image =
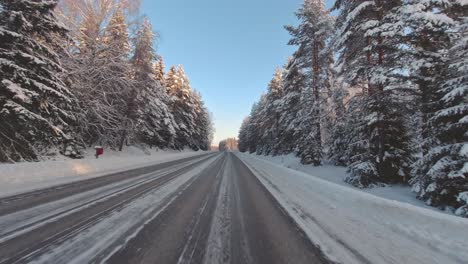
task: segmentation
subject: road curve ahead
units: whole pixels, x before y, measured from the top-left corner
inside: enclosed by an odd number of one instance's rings
[[[38,193],[39,201],[34,200],[34,195],[17,196],[0,205],[0,234],[0,263],[213,263],[272,263],[328,263],[321,253],[295,224],[247,167],[231,152],[182,160],[129,176],[115,176],[115,181],[109,179],[86,183],[86,187],[81,191],[73,184],[69,195],[61,188]]]

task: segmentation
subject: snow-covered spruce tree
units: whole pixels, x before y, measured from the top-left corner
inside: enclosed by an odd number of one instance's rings
[[[243,121],[240,128],[238,138],[238,147],[240,152],[247,152],[248,150],[249,141],[248,128],[250,120],[250,117],[246,117]]]
[[[347,127],[351,124],[347,124],[347,119],[345,103],[344,101],[347,96],[348,98],[348,92],[344,87],[344,83],[340,80],[335,79],[332,83],[332,108],[333,110],[332,114],[333,118],[332,125],[333,129],[330,138],[329,146],[328,157],[335,165],[340,166],[346,166],[348,163],[348,159],[346,154],[348,147],[348,140]]]
[[[311,114],[312,113],[318,113],[318,104],[315,103],[315,94],[313,90],[310,86],[306,86],[301,94],[301,99],[300,103],[302,107],[297,116],[297,128],[299,135],[299,140],[297,146],[297,151],[302,163],[305,164],[312,164],[315,166],[321,165],[322,151],[321,139],[319,142],[317,135],[320,135],[321,131],[319,130],[320,116]]]
[[[277,144],[276,144],[279,140],[279,121],[280,109],[282,104],[283,88],[283,70],[277,67],[273,78],[270,82],[268,86],[268,91],[266,97],[265,119],[263,121],[263,139],[264,145],[263,154],[268,155],[272,154],[275,155],[278,153]]]
[[[181,85],[177,71],[177,69],[175,66],[171,66],[165,77],[165,82],[164,80],[167,95],[168,95],[170,100],[169,103],[169,107],[174,116],[174,119],[177,125],[176,136],[174,143],[174,147],[177,149],[181,149],[185,146],[185,142],[179,142],[179,137],[189,136],[188,132],[186,129],[185,125],[183,125],[180,116],[182,114],[179,104],[179,100],[176,96],[178,90]]]
[[[203,112],[204,112],[203,106],[203,102],[201,100],[201,95],[196,91],[190,90],[189,94],[188,99],[185,103],[186,103],[188,111],[193,118],[193,125],[191,129],[191,136],[189,146],[192,149],[197,151],[200,150],[203,141],[203,130],[205,126],[201,123],[205,123]]]
[[[362,120],[352,131],[350,146],[351,153],[349,169],[350,175],[346,180],[356,186],[363,187],[378,183],[389,183],[404,182],[408,179],[411,153],[402,111],[404,105],[401,98],[405,90],[411,88],[403,75],[405,70],[401,65],[401,49],[399,45],[404,33],[404,28],[393,19],[393,11],[401,6],[402,1],[391,1],[375,0],[371,1],[341,0],[336,2],[335,7],[340,13],[337,19],[338,27],[336,43],[340,57],[339,63],[342,64],[341,74],[352,86],[357,84],[363,87],[361,102]]]
[[[204,151],[208,150],[210,146],[212,138],[211,136],[212,129],[213,131],[211,117],[206,107],[205,106],[201,96],[197,91],[192,90],[190,98],[192,100],[191,104],[193,108],[193,112],[195,117],[195,125],[194,130],[192,134],[192,138],[193,142],[191,147],[195,150],[199,150],[200,149]]]
[[[265,102],[265,95],[263,94],[258,102],[254,103],[251,110],[250,115],[250,120],[249,124],[247,128],[248,139],[247,143],[248,147],[248,151],[251,153],[257,153],[261,152],[261,148],[262,144],[261,140],[262,130],[260,129],[262,124],[262,113],[264,108]]]
[[[294,57],[289,61],[285,68],[283,79],[283,96],[279,120],[280,132],[279,139],[277,143],[278,147],[278,154],[283,155],[292,153],[296,150],[299,140],[299,136],[297,123],[298,119],[298,114],[302,107],[300,103],[301,97],[301,92],[305,86],[305,77],[300,68],[295,57],[299,53],[295,53]]]
[[[155,79],[160,82],[164,87],[165,85],[165,70],[164,61],[162,56],[158,56],[157,59],[156,63],[154,63],[154,69]]]
[[[447,60],[447,53],[450,43],[449,33],[455,22],[447,14],[448,10],[454,1],[443,1],[407,0],[395,11],[395,15],[399,21],[405,28],[407,35],[404,42],[409,49],[408,56],[405,67],[410,73],[411,80],[417,85],[422,124],[421,139],[422,137],[422,150],[423,154],[427,154],[429,148],[437,144],[434,136],[436,132],[430,124],[430,120],[434,113],[437,99],[436,93],[438,88],[445,79]]]
[[[172,66],[166,76],[165,81],[166,91],[170,98],[169,104],[177,126],[175,144],[176,149],[182,149],[185,147],[189,147],[195,150],[205,150],[209,149],[213,136],[214,130],[211,116],[204,104],[200,94],[192,89],[188,79],[181,65],[177,67]]]
[[[169,71],[166,78],[166,88],[171,100],[170,101],[170,108],[178,127],[176,132],[175,147],[178,149],[182,149],[185,147],[195,148],[195,145],[193,135],[196,125],[196,120],[195,105],[193,104],[192,91],[187,77],[181,65],[177,67],[172,66]]]
[[[331,54],[329,54],[326,45],[332,34],[332,22],[325,8],[324,0],[305,0],[303,5],[296,14],[301,21],[300,25],[296,28],[289,26],[285,27],[290,33],[292,38],[288,44],[300,46],[296,56],[297,64],[303,71],[306,76],[306,86],[302,91],[302,104],[301,113],[297,116],[300,119],[299,124],[300,138],[298,144],[300,147],[297,154],[301,157],[301,162],[305,164],[321,165],[322,155],[322,135],[321,118],[323,106],[323,100],[322,93],[327,89],[330,71],[329,66],[332,61]]]
[[[257,110],[253,118],[255,127],[256,131],[254,135],[256,136],[256,140],[251,142],[256,145],[256,155],[263,155],[268,147],[267,143],[268,137],[268,123],[266,122],[267,118],[267,106],[268,101],[267,94],[263,94],[260,99]]]
[[[255,146],[252,142],[254,136],[252,127],[254,127],[253,122],[253,117],[252,115],[253,111],[256,107],[257,103],[254,103],[252,107],[251,112],[248,117],[246,117],[243,121],[241,128],[239,132],[239,149],[243,152],[247,152],[252,153],[256,151]]]
[[[283,69],[278,68],[268,86],[268,92],[262,95],[259,101],[253,105],[249,116],[243,120],[242,126],[239,132],[239,150],[243,152],[257,153],[259,155],[272,155],[284,154],[283,137],[285,133],[285,127],[281,120],[285,121],[288,118],[281,115],[287,115],[287,110],[284,106],[284,83],[283,76],[285,75]],[[289,100],[287,100],[288,104],[293,103]],[[296,104],[294,107],[298,107]]]
[[[171,66],[165,77],[165,84],[166,90],[169,95],[173,94],[177,90],[180,85],[181,81],[179,81],[179,77],[177,74],[177,67],[175,66]]]
[[[413,189],[417,192],[419,197],[432,206],[441,207],[449,206],[456,209],[456,214],[468,218],[468,89],[468,3],[460,2],[460,5],[455,5],[449,15],[455,19],[455,27],[451,30],[452,44],[448,54],[448,69],[444,72],[447,78],[438,88],[434,95],[437,100],[433,105],[436,110],[428,121],[433,132],[435,144],[430,147],[418,165],[417,175],[413,180]]]
[[[63,144],[73,143],[72,127],[76,122],[73,112],[76,105],[76,100],[61,80],[57,77],[63,70],[56,53],[51,47],[55,34],[67,39],[67,31],[57,20],[52,12],[58,1],[41,1],[1,0],[0,6],[0,162],[11,162],[25,160],[37,160],[42,153],[53,146],[59,147]],[[72,151],[66,154],[79,155]]]
[[[155,65],[159,65],[159,69],[153,67],[156,56],[153,46],[155,36],[152,30],[152,26],[149,20],[145,18],[134,38],[134,54],[131,61],[133,66],[133,75],[136,82],[138,113],[137,132],[139,140],[151,147],[156,146],[160,148],[172,147],[175,135],[177,125],[172,114],[168,108],[169,98],[164,88],[161,84],[158,78],[164,79],[161,58]]]

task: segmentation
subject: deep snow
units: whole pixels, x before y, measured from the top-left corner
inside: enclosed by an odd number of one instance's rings
[[[24,162],[12,164],[0,163],[0,197],[2,197],[48,187],[101,176],[112,173],[169,161],[194,156],[201,155],[207,152],[196,152],[189,150],[180,151],[149,149],[143,150],[136,147],[127,147],[122,152],[105,150],[104,155],[96,159],[94,156],[94,149],[87,150],[84,158],[80,159],[74,160],[59,156],[54,160],[50,160],[38,162]]]
[[[345,263],[467,263],[468,257],[468,219],[462,218],[398,201],[383,198],[302,172],[285,167],[283,163],[269,161],[254,155],[236,153],[247,164],[286,211],[305,232],[309,237],[331,260]],[[323,173],[335,174],[324,167]]]

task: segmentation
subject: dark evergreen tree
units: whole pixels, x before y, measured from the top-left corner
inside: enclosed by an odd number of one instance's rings
[[[428,148],[427,152],[417,165],[416,176],[413,180],[413,189],[417,192],[419,197],[432,206],[441,207],[449,206],[456,209],[456,214],[461,216],[468,217],[468,110],[468,21],[466,16],[468,12],[468,5],[460,6],[455,5],[449,15],[455,19],[456,26],[452,29],[452,44],[448,54],[448,66],[443,75],[447,79],[437,87],[437,91],[430,97],[438,99],[427,110],[433,111],[426,127],[431,129],[432,140],[435,144]],[[428,83],[431,88],[435,89],[434,85]]]
[[[6,161],[11,162],[25,160],[37,160],[45,151],[54,146],[61,147],[63,152],[76,157],[80,154],[71,148],[74,140],[73,127],[76,122],[73,112],[76,105],[76,100],[58,77],[63,70],[56,53],[52,46],[56,35],[67,38],[67,31],[57,20],[53,12],[58,1],[41,1],[1,0],[0,5],[0,128],[0,161]]]
[[[295,57],[299,55],[296,53],[293,59],[290,60],[286,66],[283,79],[284,86],[283,91],[283,95],[279,120],[280,132],[279,138],[277,144],[278,154],[288,154],[296,152],[300,134],[298,130],[298,116],[302,107],[301,102],[301,93],[305,86],[305,77]]]
[[[249,148],[249,140],[248,127],[250,122],[250,118],[248,117],[244,119],[241,125],[238,138],[239,138],[238,147],[240,152],[247,152]]]
[[[197,150],[201,150],[205,151],[209,149],[211,143],[212,137],[211,133],[213,129],[212,126],[212,122],[211,117],[209,113],[202,100],[201,94],[195,91],[192,91],[191,94],[192,105],[195,118],[195,124],[192,139],[193,137],[192,149]]]
[[[344,101],[348,94],[344,86],[343,82],[335,80],[332,86],[332,106],[333,110],[332,114],[333,116],[332,125],[333,129],[330,138],[328,156],[333,163],[338,166],[346,166],[349,161],[346,153],[349,146],[348,143],[348,134],[347,127],[352,124],[348,124],[347,120],[346,109]]]
[[[154,65],[154,69],[155,79],[160,82],[164,87],[165,83],[165,70],[164,61],[162,56],[158,56],[157,59],[156,63]]]
[[[249,126],[247,127],[248,133],[248,149],[250,153],[258,153],[262,151],[261,148],[262,144],[261,140],[262,130],[260,129],[262,122],[262,113],[265,103],[265,95],[262,95],[259,101],[253,105],[251,110]]]
[[[336,43],[341,52],[340,57],[341,73],[352,86],[358,84],[363,87],[360,111],[364,114],[360,122],[361,126],[356,126],[350,144],[355,144],[359,148],[353,148],[349,170],[351,175],[346,181],[361,187],[377,183],[403,182],[408,179],[411,153],[402,110],[404,105],[400,98],[406,89],[411,88],[406,81],[400,59],[402,53],[398,44],[403,36],[404,30],[397,24],[393,24],[393,11],[401,6],[401,1],[338,1],[335,7],[341,11],[338,20],[339,30],[337,34],[338,38]]]
[[[417,85],[418,97],[422,122],[421,135],[422,143],[421,145],[423,154],[427,154],[429,148],[437,144],[434,136],[436,132],[434,128],[430,126],[430,120],[434,113],[437,100],[437,90],[445,78],[447,59],[447,53],[450,43],[449,33],[454,24],[452,19],[447,15],[447,11],[453,1],[435,1],[409,0],[403,2],[400,8],[396,9],[394,22],[396,21],[404,25],[406,34],[402,42],[408,46],[409,50],[404,62],[406,62],[405,67],[410,73],[410,80]]]
[[[296,28],[289,26],[285,28],[292,34],[292,38],[289,44],[300,46],[296,56],[298,66],[303,70],[306,75],[306,85],[302,91],[302,103],[301,114],[297,117],[302,120],[298,122],[300,134],[298,154],[304,164],[312,164],[316,166],[321,165],[322,156],[322,118],[324,106],[323,93],[328,89],[330,74],[330,66],[332,62],[332,57],[329,50],[326,46],[332,35],[332,24],[323,0],[305,0],[304,3],[297,13],[297,16],[301,21],[300,25]]]
[[[282,106],[283,86],[283,73],[282,69],[278,68],[275,72],[273,79],[269,82],[266,98],[264,118],[262,121],[263,131],[263,137],[262,142],[264,142],[263,154],[268,155],[272,154],[275,155],[278,153],[278,149],[274,147],[279,140],[279,125],[280,111]]]
[[[174,116],[174,118],[178,128],[176,132],[175,147],[178,149],[182,149],[185,147],[189,147],[195,150],[203,149],[204,150],[209,148],[211,141],[213,131],[211,118],[201,98],[200,94],[191,89],[190,84],[181,65],[178,67],[171,67],[167,75],[165,84],[167,92],[170,97],[170,108]]]

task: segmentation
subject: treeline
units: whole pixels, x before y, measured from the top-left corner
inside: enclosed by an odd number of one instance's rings
[[[457,215],[468,216],[468,2],[455,0],[439,1],[425,1],[421,0],[395,1],[373,0],[369,1],[337,0],[332,10],[325,10],[324,1],[306,0],[297,13],[300,23],[298,27],[286,26],[292,37],[289,44],[298,46],[297,50],[284,68],[276,72],[268,90],[253,107],[250,116],[244,120],[239,135],[239,147],[241,151],[269,155],[280,155],[294,153],[299,156],[304,164],[321,165],[325,160],[348,167],[349,174],[346,181],[360,188],[392,183],[411,184],[419,198],[436,207],[455,210]],[[337,16],[330,15],[333,10]]]
[[[227,138],[227,139],[220,141],[218,147],[219,151],[231,151],[238,150],[238,142],[236,138]]]
[[[64,0],[60,2],[47,0],[0,0],[0,162],[9,162],[38,160],[41,156],[58,151],[67,156],[79,158],[83,149],[97,144],[120,150],[127,144],[138,144],[151,147],[181,149],[186,148],[207,150],[211,142],[213,131],[210,115],[199,93],[192,89],[182,67],[171,67],[167,75],[164,70],[163,58],[154,51],[155,36],[149,19],[138,19],[138,1],[116,0]]]

